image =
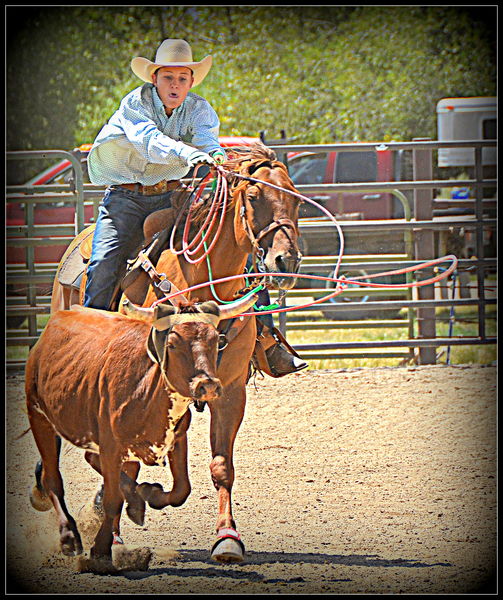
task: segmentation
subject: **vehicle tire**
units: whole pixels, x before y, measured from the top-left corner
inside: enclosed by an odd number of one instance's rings
[[[325,318],[333,320],[362,320],[372,316],[371,312],[361,308],[353,310],[347,310],[339,311],[335,310],[331,311],[322,311]],[[355,300],[347,296],[343,293],[327,301],[332,304],[337,305],[351,303],[364,303],[369,300],[369,296],[367,295]],[[349,279],[352,277],[368,275],[363,269],[358,271],[349,271],[344,273],[345,277]],[[326,289],[335,289],[336,285],[334,282],[328,281],[326,283]],[[360,287],[356,285],[349,285],[348,287],[353,288]],[[335,272],[331,275],[334,276]]]

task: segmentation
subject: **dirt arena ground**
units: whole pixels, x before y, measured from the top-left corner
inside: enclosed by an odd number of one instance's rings
[[[247,412],[236,442],[235,463],[234,512],[247,551],[245,563],[225,566],[209,560],[216,514],[216,496],[209,475],[209,412],[193,413],[189,461],[193,493],[184,506],[156,511],[148,508],[143,528],[123,517],[123,536],[127,547],[151,547],[153,555],[148,571],[122,571],[114,576],[78,573],[75,560],[58,553],[57,527],[52,511],[40,514],[31,508],[28,497],[38,456],[31,433],[16,439],[27,427],[22,376],[7,377],[7,449],[6,537],[8,593],[69,594],[377,594],[463,594],[473,592],[495,593],[496,549],[496,366],[425,367],[306,371],[277,380],[268,377],[249,384]],[[61,462],[69,507],[83,533],[85,551],[89,551],[87,504],[99,486],[99,478],[84,461],[81,450],[65,445]],[[167,469],[142,467],[139,481],[159,481],[167,489],[170,481]]]

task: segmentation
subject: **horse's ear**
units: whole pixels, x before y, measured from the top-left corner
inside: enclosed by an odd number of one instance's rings
[[[247,175],[252,176],[256,171],[262,167],[266,167],[272,169],[273,167],[272,163],[268,160],[262,160],[264,161],[252,162],[247,168]]]

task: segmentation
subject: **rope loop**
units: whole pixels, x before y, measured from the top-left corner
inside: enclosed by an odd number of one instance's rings
[[[421,287],[427,285],[431,285],[456,273],[458,258],[454,255],[448,255],[416,265],[390,271],[349,278],[338,274],[344,252],[344,238],[342,230],[335,217],[325,208],[313,200],[295,191],[286,189],[266,181],[243,175],[237,172],[226,170],[222,165],[216,165],[214,169],[216,173],[216,183],[211,205],[203,225],[192,241],[188,241],[192,212],[212,174],[207,175],[194,189],[195,195],[190,205],[184,228],[182,248],[179,252],[174,249],[174,233],[180,221],[180,214],[172,231],[170,250],[177,255],[184,254],[186,261],[196,264],[208,257],[217,240],[221,230],[227,204],[228,181],[227,176],[249,182],[260,183],[296,197],[302,201],[310,203],[326,215],[336,228],[339,239],[339,252],[332,277],[293,273],[276,273],[266,272],[263,263],[263,249],[259,247],[262,252],[262,256],[255,273],[246,273],[247,277],[268,277],[270,282],[261,284],[262,288],[271,288],[271,277],[290,277],[324,281],[336,284],[334,291],[319,299],[305,304],[286,307],[280,307],[277,303],[258,308],[241,316],[261,315],[302,309],[322,303],[342,293],[351,285],[384,289]],[[368,279],[403,274],[433,268],[438,275],[420,281],[398,284],[381,284],[369,282]],[[168,301],[175,297],[209,286],[213,289],[216,284],[243,278],[243,274],[234,275],[214,280],[210,270],[210,281],[199,284],[171,293],[156,303]],[[221,212],[217,230],[210,245],[205,244],[215,226],[219,207]],[[204,246],[204,253],[197,259],[190,258]],[[446,262],[452,263],[448,268],[437,266]],[[234,191],[239,188],[238,184],[234,186]],[[286,224],[277,224],[277,228]]]

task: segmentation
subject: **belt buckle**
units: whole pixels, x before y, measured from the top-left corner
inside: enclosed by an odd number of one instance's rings
[[[148,195],[156,195],[161,194],[165,192],[166,185],[166,181],[165,180],[161,180],[160,182],[151,186],[145,186],[146,188],[145,193]]]

